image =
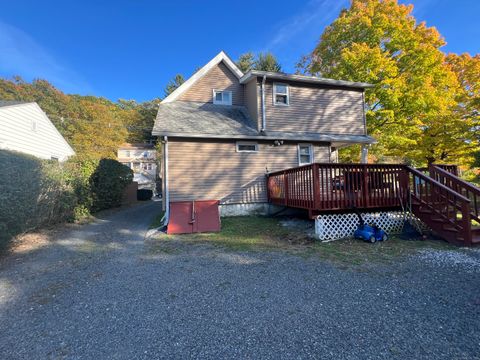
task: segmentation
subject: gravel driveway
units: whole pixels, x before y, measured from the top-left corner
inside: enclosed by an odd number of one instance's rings
[[[145,231],[161,203],[149,203],[104,215],[98,222],[61,232],[44,248],[3,258],[0,263],[0,359],[43,359],[47,358],[86,359],[217,358],[294,359],[311,358],[336,359],[480,359],[480,271],[467,271],[436,260],[439,255],[422,254],[387,265],[343,269],[311,257],[305,258],[284,252],[233,252],[209,245],[191,245],[175,251],[165,251],[152,240],[144,241]],[[470,252],[470,269],[475,268],[479,252]]]

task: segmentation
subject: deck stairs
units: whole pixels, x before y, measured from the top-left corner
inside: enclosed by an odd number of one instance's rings
[[[410,167],[406,167],[407,176],[405,186],[408,190],[408,197],[412,213],[440,236],[449,242],[457,245],[466,246],[480,245],[480,189],[458,177],[458,171],[456,167],[443,165],[431,165],[428,169],[428,174]]]

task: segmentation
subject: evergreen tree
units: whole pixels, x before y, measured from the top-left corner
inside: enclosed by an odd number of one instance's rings
[[[185,82],[185,81],[184,77],[180,74],[177,74],[173,79],[169,81],[169,82],[165,88],[164,92],[164,96],[167,97],[168,96],[181,85]]]

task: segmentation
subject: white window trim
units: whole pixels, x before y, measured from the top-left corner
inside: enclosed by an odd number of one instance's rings
[[[232,91],[222,90],[213,89],[212,91],[213,99],[213,104],[220,105],[232,105]],[[216,93],[230,93],[230,101],[228,102],[223,101],[223,94],[222,97],[222,101],[220,102],[216,100]]]
[[[290,104],[290,90],[289,84],[277,82],[274,82],[272,87],[273,89],[273,105],[276,106],[289,106]],[[286,96],[287,96],[287,102],[286,104],[280,103],[276,103],[276,94],[277,94],[275,89],[276,87],[276,85],[281,85],[286,86],[287,91]],[[281,93],[278,94],[282,95],[286,95],[285,94]]]
[[[297,149],[298,161],[299,166],[308,165],[314,163],[314,148],[312,144],[310,143],[300,143],[297,145]],[[307,163],[302,163],[301,161],[301,157],[300,148],[307,146],[308,146],[310,150],[310,159],[311,161]]]
[[[259,149],[259,147],[258,142],[246,141],[237,141],[236,144],[236,152],[256,153],[258,153]],[[239,147],[241,145],[253,145],[255,146],[255,150],[240,150]]]

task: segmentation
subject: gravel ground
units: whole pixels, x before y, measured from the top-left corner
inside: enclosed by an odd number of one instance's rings
[[[64,358],[68,359],[235,358],[286,359],[320,358],[325,359],[480,359],[480,273],[462,270],[477,265],[480,258],[479,251],[465,251],[452,262],[448,253],[426,251],[393,263],[346,270],[312,257],[305,258],[284,252],[234,252],[207,245],[163,247],[161,242],[144,238],[148,226],[160,203],[150,203],[104,215],[98,222],[58,233],[55,240],[40,248],[11,255],[0,262],[0,359],[27,359]]]

